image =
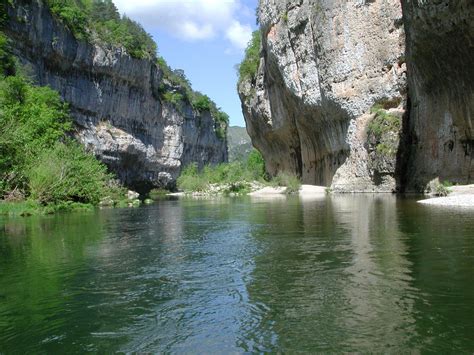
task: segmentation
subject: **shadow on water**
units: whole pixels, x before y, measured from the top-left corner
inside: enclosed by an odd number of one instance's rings
[[[41,218],[0,220],[0,352],[28,352],[69,353],[122,351],[127,352],[199,352],[214,353],[271,351],[292,352],[337,351],[388,352],[474,350],[472,309],[474,302],[474,222],[469,211],[447,211],[417,205],[413,200],[387,195],[348,195],[314,199],[285,198],[266,199],[234,198],[164,201],[137,209],[105,210],[87,214],[70,214]]]

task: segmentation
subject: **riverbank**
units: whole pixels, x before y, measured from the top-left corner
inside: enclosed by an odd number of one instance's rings
[[[453,186],[448,188],[449,196],[441,197],[430,198],[418,201],[418,203],[426,205],[440,206],[453,207],[467,207],[474,208],[474,184],[469,185]]]
[[[233,192],[232,184],[210,184],[207,190],[199,191],[185,191],[170,193],[166,196],[176,196],[174,197],[187,196],[197,197],[210,196],[226,195],[228,196],[247,195],[253,197],[265,197],[283,195],[297,194],[301,197],[325,196],[328,192],[328,188],[323,186],[311,185],[304,184],[295,189],[293,186],[285,186],[273,185],[270,183],[265,183],[254,181],[249,183],[245,182],[239,183],[240,189],[236,190],[238,192]]]
[[[17,217],[15,216],[26,217],[36,215],[48,215],[60,212],[69,212],[92,211],[97,208],[135,208],[145,204],[151,204],[156,200],[164,196],[164,192],[160,190],[153,190],[148,194],[147,198],[140,199],[140,194],[134,191],[123,188],[115,190],[116,193],[102,198],[98,204],[85,203],[69,201],[63,201],[56,203],[46,204],[42,204],[37,201],[29,199],[18,201],[10,201],[0,200],[0,216],[6,216]]]

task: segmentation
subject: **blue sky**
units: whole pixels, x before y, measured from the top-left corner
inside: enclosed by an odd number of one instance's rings
[[[114,0],[115,3],[121,12],[141,23],[147,32],[153,36],[158,45],[159,54],[164,57],[170,66],[174,69],[183,69],[195,89],[209,95],[230,117],[230,125],[245,126],[240,104],[236,89],[237,76],[235,66],[242,60],[245,47],[250,39],[251,32],[256,29],[255,12],[258,0]]]

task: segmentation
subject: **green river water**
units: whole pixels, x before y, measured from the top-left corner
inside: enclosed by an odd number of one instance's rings
[[[404,353],[474,353],[474,210],[450,209],[417,205],[414,199],[383,195],[345,195],[303,200],[296,197],[258,200],[239,198],[165,200],[135,209],[115,209],[41,217],[0,219],[0,353],[58,354],[128,352],[165,353],[319,352]]]

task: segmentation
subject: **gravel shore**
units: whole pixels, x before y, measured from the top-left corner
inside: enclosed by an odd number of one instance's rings
[[[460,207],[470,207],[474,208],[474,194],[456,194],[456,195],[445,197],[431,198],[423,200],[418,201],[418,203],[429,205],[445,206]]]

